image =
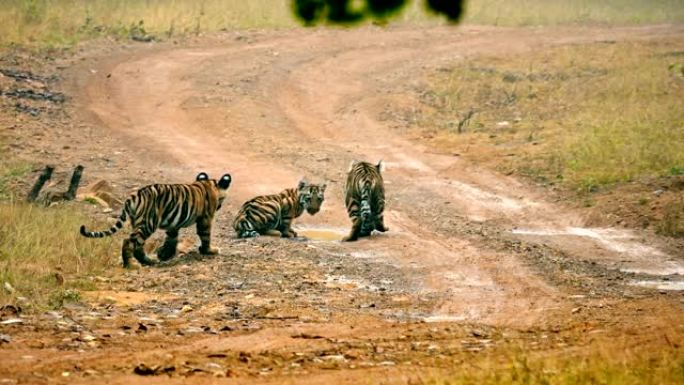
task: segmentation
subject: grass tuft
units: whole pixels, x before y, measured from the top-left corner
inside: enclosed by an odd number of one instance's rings
[[[109,256],[112,240],[108,239],[97,242],[89,242],[81,237],[78,228],[89,220],[69,203],[47,208],[10,201],[0,202],[0,283],[8,282],[15,290],[11,293],[5,290],[0,292],[0,303],[16,302],[19,297],[27,298],[31,307],[39,309],[49,307],[59,307],[65,302],[79,299],[78,289],[87,288],[83,281],[84,277],[104,274],[114,266],[116,258]]]

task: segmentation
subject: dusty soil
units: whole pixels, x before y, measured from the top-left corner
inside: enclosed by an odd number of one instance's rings
[[[85,165],[84,185],[106,178],[120,197],[148,182],[190,182],[200,170],[216,176],[228,171],[234,176],[228,202],[216,218],[214,239],[223,252],[210,259],[195,254],[197,240],[190,230],[184,233],[183,255],[162,266],[125,271],[119,267],[108,277],[90,277],[99,290],[84,293],[82,301],[55,312],[22,315],[21,322],[0,326],[13,341],[1,345],[0,377],[10,383],[183,383],[227,382],[233,383],[356,383],[368,380],[403,383],[490,355],[502,354],[514,343],[541,353],[576,354],[584,348],[612,342],[621,348],[650,344],[680,347],[684,341],[683,309],[684,259],[682,244],[645,231],[586,227],[582,214],[548,198],[543,190],[409,140],[383,112],[388,104],[407,102],[401,98],[421,76],[449,63],[482,54],[521,53],[558,44],[684,36],[684,29],[673,25],[633,28],[502,29],[498,28],[376,28],[230,33],[188,41],[148,44],[90,43],[75,55],[53,64],[62,79],[57,86],[69,97],[62,112],[17,117],[12,130],[5,131],[13,156],[71,166]],[[276,192],[296,184],[301,176],[330,184],[321,213],[299,218],[294,227],[310,239],[290,240],[268,237],[236,241],[230,222],[242,202],[257,194]],[[351,244],[338,242],[350,226],[344,210],[342,189],[346,167],[353,158],[386,162],[387,224],[391,230]],[[95,217],[107,218],[100,208],[82,204]],[[3,320],[17,318],[6,311]]]

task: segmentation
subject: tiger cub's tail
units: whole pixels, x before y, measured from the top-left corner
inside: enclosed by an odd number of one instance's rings
[[[80,226],[80,233],[84,236],[90,238],[100,238],[113,235],[120,229],[122,228],[127,218],[128,200],[125,204],[120,216],[115,224],[110,228],[106,230],[102,231],[87,231],[85,225]]]

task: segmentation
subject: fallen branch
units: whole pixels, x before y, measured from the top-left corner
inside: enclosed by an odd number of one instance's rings
[[[38,178],[33,187],[29,193],[27,197],[27,202],[34,202],[37,198],[41,190],[47,181],[51,178],[54,167],[47,165],[41,174]]]

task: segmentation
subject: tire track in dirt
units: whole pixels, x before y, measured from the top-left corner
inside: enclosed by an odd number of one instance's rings
[[[576,31],[569,37],[564,29],[542,33],[531,30],[464,29],[456,31],[444,28],[385,31],[370,28],[348,31],[287,32],[279,36],[261,36],[254,41],[185,48],[167,47],[149,51],[142,50],[123,60],[114,58],[103,66],[112,78],[90,81],[81,100],[103,123],[138,150],[140,162],[151,168],[163,168],[176,179],[204,169],[215,175],[230,170],[235,182],[231,190],[230,210],[235,211],[241,202],[256,194],[276,192],[295,183],[303,173],[332,182],[322,213],[314,217],[303,217],[297,222],[300,227],[348,229],[341,192],[346,165],[353,158],[388,161],[388,219],[391,232],[352,244],[321,242],[315,246],[332,257],[340,253],[383,260],[422,278],[422,286],[416,289],[439,294],[442,300],[432,316],[500,324],[534,324],[549,310],[566,306],[561,292],[547,283],[514,255],[483,248],[457,232],[450,236],[430,232],[433,216],[444,213],[473,222],[497,220],[505,227],[553,229],[582,225],[578,216],[544,201],[542,196],[512,179],[489,173],[451,157],[429,153],[426,149],[397,135],[378,118],[383,104],[393,101],[386,94],[397,90],[390,84],[410,81],[424,71],[471,55],[526,52],[543,46],[621,38],[643,38],[672,31],[666,27]],[[607,259],[620,259],[619,254],[588,237],[555,237],[550,241],[571,255],[588,257],[587,248]],[[639,259],[661,255],[654,263],[672,259],[663,253],[635,256]],[[219,237],[233,236],[224,232]]]

